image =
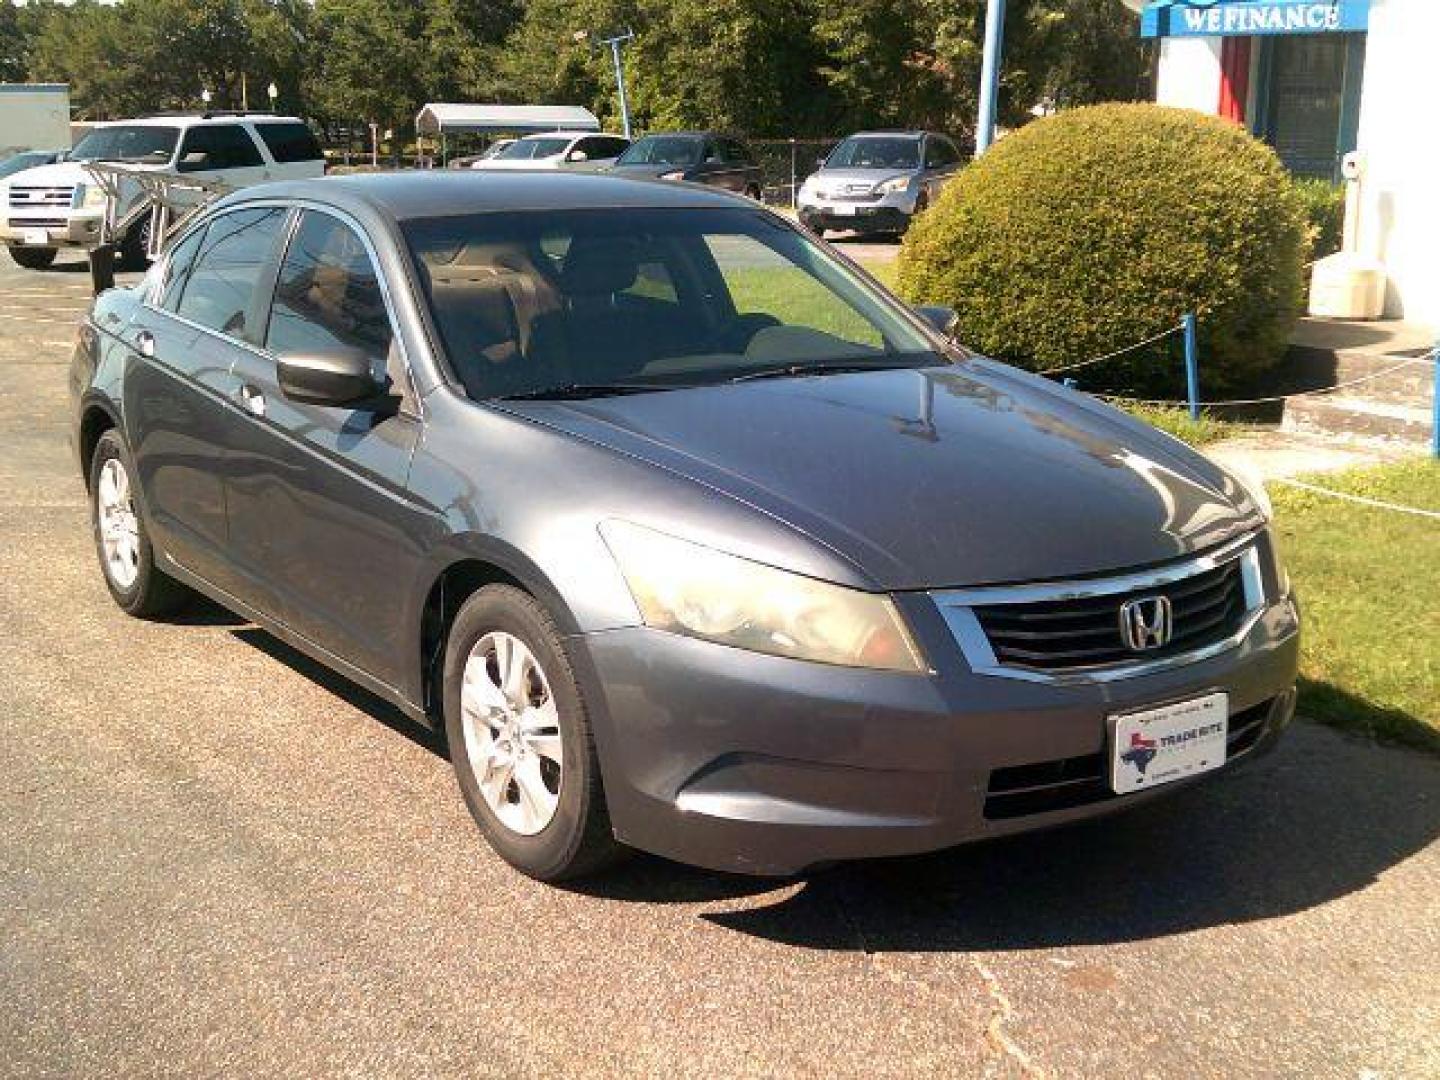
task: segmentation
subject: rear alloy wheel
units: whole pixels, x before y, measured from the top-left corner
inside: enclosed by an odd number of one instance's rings
[[[23,268],[38,271],[48,269],[55,261],[57,254],[57,248],[25,247],[10,246],[8,250],[13,261]]]
[[[485,586],[469,598],[455,617],[447,644],[443,691],[446,733],[457,778],[470,811],[494,850],[523,873],[541,880],[560,880],[594,872],[621,852],[609,824],[588,717],[560,635],[548,613],[527,594],[511,585]]]
[[[137,502],[129,460],[120,436],[111,428],[100,437],[92,459],[90,486],[93,528],[98,554],[107,585],[117,604],[131,616],[149,618],[171,613],[184,605],[191,595],[184,586],[155,567],[153,550]]]

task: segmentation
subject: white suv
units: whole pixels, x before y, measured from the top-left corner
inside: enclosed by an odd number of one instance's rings
[[[121,163],[142,170],[217,181],[238,188],[266,181],[319,177],[325,172],[322,151],[308,127],[300,119],[263,114],[203,115],[155,117],[97,124],[73,149],[66,161],[17,173],[0,182],[0,238],[17,264],[34,270],[49,267],[61,247],[92,249],[99,244],[106,197],[84,165],[89,162]],[[137,212],[140,194],[137,184],[127,191],[124,185],[116,219],[126,228],[120,240],[122,257],[128,265],[144,265],[150,215]]]
[[[493,156],[474,162],[471,167],[480,170],[537,169],[571,169],[583,171],[595,171],[614,162],[630,145],[630,141],[620,136],[603,133],[558,131],[526,136],[513,141]]]

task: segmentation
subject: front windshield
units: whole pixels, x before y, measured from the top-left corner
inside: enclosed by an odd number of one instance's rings
[[[23,152],[0,162],[0,179],[37,166],[48,163],[54,159],[54,154],[42,152]]]
[[[177,127],[148,125],[106,127],[94,129],[75,147],[70,156],[74,160],[90,161],[143,162],[159,164],[168,162],[174,151],[179,132]]]
[[[825,168],[890,169],[913,169],[918,167],[920,142],[917,138],[851,137],[840,143],[825,161]]]
[[[886,297],[800,232],[752,209],[616,209],[495,213],[411,220],[402,224],[453,370],[471,397],[538,396],[560,388],[629,392],[643,389],[714,384],[740,379],[939,363],[930,340]]]
[[[693,166],[701,161],[702,141],[698,138],[667,136],[646,136],[633,143],[617,161],[617,165],[652,165]]]
[[[546,158],[561,153],[571,141],[565,138],[527,138],[515,141],[495,155],[496,160],[518,160]]]

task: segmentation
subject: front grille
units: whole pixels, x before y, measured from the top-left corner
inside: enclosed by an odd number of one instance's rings
[[[58,186],[11,185],[9,189],[8,203],[11,209],[47,208],[71,208],[74,193],[73,186]]]
[[[1246,616],[1247,604],[1240,559],[1234,559],[1184,579],[1142,590],[1070,599],[975,606],[973,611],[1000,664],[1045,671],[1058,671],[1164,658],[1187,653],[1234,636]],[[1163,596],[1169,599],[1173,615],[1173,634],[1167,645],[1137,652],[1130,649],[1121,635],[1120,608],[1128,600]]]
[[[37,229],[41,228],[52,229],[63,229],[68,224],[64,218],[46,218],[28,218],[22,219],[12,218],[8,219],[8,226],[12,229]]]
[[[1103,753],[1002,768],[991,771],[983,815],[990,820],[1001,820],[1074,808],[1120,798],[1110,789]],[[1230,716],[1227,736],[1227,764],[1249,753],[1260,741],[1274,703],[1272,699]]]
[[[844,192],[838,191],[829,196],[833,201],[865,203],[878,201],[882,196],[873,192]]]

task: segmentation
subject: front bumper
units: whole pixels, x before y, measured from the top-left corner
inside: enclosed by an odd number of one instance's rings
[[[916,208],[916,195],[908,191],[886,195],[873,201],[837,200],[802,193],[797,202],[797,212],[802,224],[813,231],[840,230],[863,232],[902,231],[907,228]]]
[[[9,246],[42,248],[71,247],[95,248],[100,242],[103,212],[86,213],[64,210],[58,210],[43,216],[27,211],[28,216],[6,216],[0,220],[0,241]]]
[[[1198,782],[1199,778],[1123,797],[1112,794],[1104,781],[1109,716],[1223,690],[1230,695],[1231,764],[1269,750],[1294,713],[1299,618],[1291,598],[1271,604],[1235,647],[1214,658],[1151,675],[1105,683],[1054,685],[972,674],[937,609],[919,596],[898,598],[935,671],[927,676],[844,669],[763,656],[643,628],[607,631],[575,638],[577,662],[594,722],[610,814],[619,840],[694,866],[780,876],[834,861],[917,853],[1067,822],[1127,808]]]

